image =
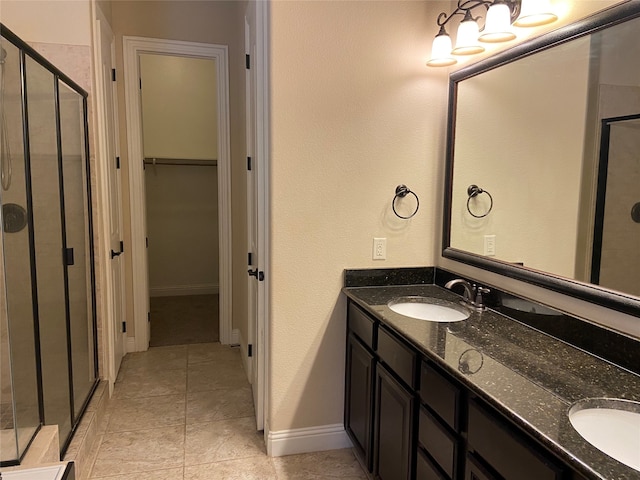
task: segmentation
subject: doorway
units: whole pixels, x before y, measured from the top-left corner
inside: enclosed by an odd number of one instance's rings
[[[209,59],[143,53],[139,57],[147,231],[147,248],[150,307],[150,347],[219,341],[219,251],[217,158],[218,154],[217,120],[217,67],[215,59]]]
[[[150,324],[153,302],[149,302],[150,296],[177,297],[187,294],[219,295],[219,339],[221,343],[232,343],[231,324],[231,236],[228,74],[227,46],[123,36],[125,67],[125,94],[129,132],[129,163],[132,245],[134,325],[134,342],[129,351],[144,351],[149,347],[151,335]],[[178,152],[171,149],[180,143],[175,140],[176,126],[160,133],[157,147],[150,148],[143,133],[149,122],[154,122],[157,114],[152,111],[144,115],[142,100],[145,95],[144,64],[153,62],[161,57],[169,57],[178,62],[193,61],[215,66],[215,84],[210,86],[216,97],[215,115],[216,119],[215,130],[203,140],[211,153]],[[218,257],[217,278],[191,279],[185,284],[185,277],[175,276],[173,282],[166,283],[166,274],[151,265],[152,256],[158,255],[161,263],[171,263],[173,255],[193,253],[188,245],[175,249],[176,240],[184,237],[184,228],[203,230],[193,220],[180,215],[178,208],[200,210],[201,218],[209,218],[214,222],[217,213],[217,233],[219,255],[210,255],[215,242],[205,240],[207,258]],[[161,220],[167,211],[172,211],[173,223],[169,221],[168,229],[155,234],[157,241],[154,254],[151,236],[155,218]],[[149,207],[148,198],[156,193],[166,194],[173,190],[173,201],[165,199],[165,210],[154,211],[158,204],[152,203],[153,209]],[[211,198],[212,184],[217,184],[216,206],[203,207],[203,197]],[[209,187],[200,190],[201,199],[193,195],[195,181]],[[166,109],[170,99],[166,98],[157,108]],[[193,206],[185,207],[187,193]],[[166,78],[168,71],[161,71],[158,75]],[[175,180],[177,175],[186,179],[179,183]],[[182,261],[178,259],[172,265],[180,267]],[[216,137],[215,145],[211,146],[211,137]],[[167,242],[167,236],[172,236],[171,242]],[[213,179],[213,171],[217,177],[217,181]],[[182,226],[175,224],[180,219]],[[172,242],[174,247],[167,246]]]

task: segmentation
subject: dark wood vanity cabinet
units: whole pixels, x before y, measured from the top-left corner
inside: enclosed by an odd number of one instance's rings
[[[345,400],[345,428],[361,461],[376,480],[584,480],[493,408],[480,399],[453,376],[350,301],[348,307]]]
[[[378,328],[378,323],[350,302],[348,310],[348,331],[346,361],[345,404],[345,428],[362,462],[377,480],[412,480],[414,476],[413,469],[414,459],[415,400],[416,366],[417,353],[385,328]]]

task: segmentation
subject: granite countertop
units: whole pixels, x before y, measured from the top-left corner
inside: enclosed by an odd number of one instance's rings
[[[419,295],[449,302],[458,302],[461,297],[436,285],[411,285],[403,286],[347,287],[342,290],[349,298],[404,338],[425,355],[531,435],[575,469],[589,478],[612,480],[640,479],[639,472],[613,459],[591,445],[574,430],[569,421],[568,410],[573,403],[585,398],[604,397],[640,401],[640,377],[624,369],[582,351],[492,310],[479,313],[473,312],[466,321],[444,323],[416,320],[393,312],[387,305],[390,300],[403,296]]]

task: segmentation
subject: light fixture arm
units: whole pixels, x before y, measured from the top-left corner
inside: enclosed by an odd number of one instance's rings
[[[437,25],[442,29],[455,15],[468,16],[477,22],[482,16],[472,17],[471,16],[471,12],[479,7],[485,7],[485,14],[493,4],[503,3],[508,5],[511,13],[511,22],[518,18],[521,7],[521,0],[458,0],[457,7],[453,12],[448,15],[444,12],[440,13],[437,19]]]

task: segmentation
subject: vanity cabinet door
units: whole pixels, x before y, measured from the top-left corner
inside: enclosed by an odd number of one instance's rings
[[[391,375],[382,364],[378,364],[376,370],[375,403],[374,432],[374,475],[377,480],[412,480],[412,466],[415,447],[413,439],[414,411],[414,395]]]
[[[373,356],[351,332],[348,336],[346,358],[345,413],[345,428],[360,458],[370,471],[372,467],[371,445],[372,419],[372,399],[374,376],[375,360]]]

